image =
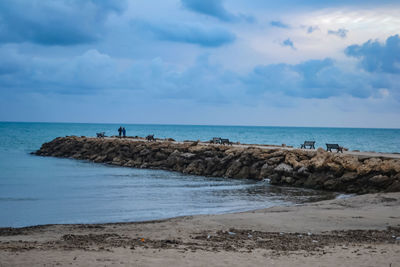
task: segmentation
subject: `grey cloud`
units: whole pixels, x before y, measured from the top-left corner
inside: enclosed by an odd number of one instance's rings
[[[328,34],[331,35],[335,35],[341,38],[346,38],[347,36],[348,30],[343,28],[341,28],[335,31],[336,30],[328,30]]]
[[[248,87],[251,93],[258,94],[262,94],[266,92],[280,92],[285,95],[293,97],[308,98],[320,98],[320,99],[343,95],[349,95],[360,98],[365,98],[371,96],[374,89],[371,84],[371,80],[368,76],[356,73],[349,73],[338,68],[332,59],[328,58],[323,60],[310,60],[296,65],[284,64],[275,64],[256,67],[250,75],[246,77],[244,82],[249,85]]]
[[[280,21],[272,21],[271,20],[270,25],[274,27],[283,28],[287,29],[291,27],[289,25],[284,23]]]
[[[400,74],[400,35],[395,35],[387,38],[384,44],[376,40],[374,41],[370,40],[361,45],[354,44],[346,48],[345,53],[349,56],[359,58],[362,68],[370,72],[380,72],[396,74]]]
[[[220,27],[206,27],[198,25],[188,24],[182,24],[160,23],[156,24],[138,20],[133,20],[132,24],[138,31],[149,34],[157,39],[174,42],[194,44],[205,47],[217,47],[229,44],[235,41],[236,37],[233,33]]]
[[[113,1],[109,0],[99,1],[89,0],[91,1],[67,0],[54,1],[48,0],[33,0],[29,1],[19,0],[4,0],[0,2],[0,42],[7,43],[13,42],[17,43],[24,42],[30,42],[45,45],[59,45],[63,46],[80,44],[93,42],[101,38],[104,22],[110,13],[121,13],[124,7],[125,1]]]
[[[319,28],[318,26],[309,26],[307,29],[307,33],[309,33],[309,34],[314,32],[320,29]]]
[[[244,21],[250,23],[256,22],[253,16],[245,14],[234,14],[228,11],[224,6],[222,0],[181,0],[182,5],[187,9],[195,12],[213,17],[226,22],[233,22]]]
[[[286,46],[292,48],[293,50],[297,50],[296,49],[293,42],[289,37],[288,39],[284,40],[281,45],[284,46]]]
[[[274,64],[256,66],[251,72],[244,74],[229,71],[218,65],[210,64],[207,55],[198,58],[195,64],[182,70],[177,66],[166,63],[160,59],[156,59],[151,62],[132,62],[121,67],[119,60],[94,50],[90,50],[80,56],[68,59],[44,59],[32,58],[15,54],[11,56],[9,62],[16,59],[17,64],[8,69],[0,66],[0,87],[3,93],[14,93],[16,88],[20,91],[33,91],[45,94],[49,92],[61,94],[85,94],[94,95],[103,91],[122,90],[133,90],[146,92],[147,97],[163,99],[187,99],[207,103],[224,103],[235,102],[239,103],[245,99],[258,99],[267,93],[279,94],[294,98],[312,98],[323,99],[332,97],[349,95],[358,98],[365,98],[372,97],[378,94],[381,88],[386,88],[391,92],[395,92],[400,78],[393,76],[389,82],[379,75],[372,75],[362,72],[352,72],[343,70],[330,58],[319,60],[309,60],[299,64]]]

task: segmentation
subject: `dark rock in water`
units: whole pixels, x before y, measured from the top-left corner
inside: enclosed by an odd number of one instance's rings
[[[288,184],[290,185],[294,183],[295,181],[295,179],[291,177],[282,177],[282,181],[283,181]]]
[[[310,173],[307,168],[308,167],[304,167],[304,166],[302,167],[297,170],[297,174],[301,176],[306,177],[310,175]]]
[[[316,151],[307,151],[296,149],[290,150],[286,149],[237,146],[212,146],[196,141],[190,141],[183,143],[172,142],[172,139],[147,142],[143,139],[95,138],[70,136],[57,138],[50,142],[44,144],[34,154],[42,156],[50,156],[88,160],[95,162],[128,167],[161,169],[182,172],[195,175],[253,179],[258,180],[269,178],[272,185],[285,185],[346,192],[351,193],[392,192],[400,191],[400,160],[365,156],[359,157],[346,154],[329,153],[320,148]]]
[[[269,163],[264,163],[266,164],[263,164],[260,170],[259,178],[261,179],[268,178],[268,175],[271,171],[271,167],[267,164]]]
[[[356,172],[348,172],[344,174],[343,175],[340,179],[342,182],[349,182],[357,178],[358,176]]]
[[[386,190],[388,192],[400,192],[400,181],[398,180],[394,181]]]
[[[377,185],[383,186],[387,183],[390,183],[391,181],[389,177],[384,175],[376,175],[372,177],[368,180],[371,182]]]
[[[225,174],[226,177],[235,177],[239,172],[241,170],[242,164],[239,160],[234,160],[229,166]]]

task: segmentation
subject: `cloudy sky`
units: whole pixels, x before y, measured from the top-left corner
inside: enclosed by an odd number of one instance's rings
[[[376,127],[400,128],[400,4],[398,0],[305,0],[301,1],[293,0],[128,0],[124,1],[102,0],[1,0],[0,5],[0,121],[99,122],[134,123],[299,126]]]

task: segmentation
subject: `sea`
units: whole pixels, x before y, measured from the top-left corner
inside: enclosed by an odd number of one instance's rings
[[[180,216],[204,214],[218,214],[266,208],[279,205],[297,205],[305,202],[342,197],[337,193],[287,187],[280,187],[269,185],[268,180],[259,181],[196,176],[161,170],[152,170],[118,167],[77,160],[35,156],[30,153],[40,148],[41,144],[60,136],[95,136],[96,132],[104,132],[109,136],[118,134],[117,129],[121,126],[125,127],[128,136],[145,136],[152,133],[159,138],[172,138],[178,141],[189,140],[198,140],[205,141],[217,137],[227,138],[236,142],[251,144],[272,144],[298,147],[306,140],[316,140],[316,147],[324,147],[324,143],[336,143],[353,150],[400,153],[400,129],[316,128],[294,127],[207,126],[187,125],[92,124],[88,123],[40,123],[0,122],[0,227],[18,227],[48,224],[129,222],[162,219]]]

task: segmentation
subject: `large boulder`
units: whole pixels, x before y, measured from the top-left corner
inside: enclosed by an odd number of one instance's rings
[[[343,174],[339,179],[343,182],[345,183],[350,182],[356,179],[358,176],[357,172],[347,172]]]
[[[280,164],[276,167],[274,169],[275,172],[287,174],[292,174],[293,170],[293,167],[285,163],[282,163]]]
[[[317,152],[314,157],[310,160],[310,166],[311,166],[316,170],[322,170],[326,168],[326,163],[330,158],[331,157],[330,153],[325,151],[321,148],[319,148],[318,147]]]
[[[336,190],[340,182],[336,179],[328,179],[330,180],[325,181],[323,185],[324,190],[325,189],[332,190]]]
[[[388,176],[382,175],[375,175],[368,180],[375,185],[380,186],[384,186],[391,183],[392,182],[390,178]]]
[[[204,161],[200,160],[196,160],[192,162],[182,171],[185,173],[193,174],[198,175],[204,175],[205,172]]]
[[[310,173],[307,167],[304,166],[300,168],[297,171],[297,176],[303,177],[307,177],[311,174]]]
[[[299,164],[299,159],[295,153],[291,152],[289,153],[287,153],[285,159],[285,163],[291,165],[296,170],[304,166],[300,163]]]
[[[268,158],[267,160],[267,163],[271,165],[276,165],[282,162],[282,160],[283,162],[285,158],[281,156],[279,156],[277,157]]]
[[[241,178],[246,179],[250,178],[250,168],[247,166],[243,166],[240,170],[235,176],[235,178]]]
[[[264,163],[261,168],[260,170],[259,177],[261,179],[267,178],[271,171],[271,169],[269,165],[267,164],[269,163]]]
[[[192,153],[184,153],[180,154],[180,157],[185,158],[183,159],[189,160],[194,159],[196,156],[196,154]]]
[[[400,160],[395,159],[391,159],[389,160],[384,160],[380,166],[381,171],[385,173],[392,173],[390,172],[396,173],[400,173]]]
[[[281,179],[282,182],[287,184],[292,185],[295,181],[296,180],[292,177],[287,176],[283,176]]]
[[[373,172],[378,172],[382,163],[382,160],[379,158],[371,158],[364,160],[363,164],[358,167],[357,170],[358,174],[363,175]]]
[[[387,187],[386,191],[389,192],[400,192],[400,182],[399,180],[395,180],[389,187]]]
[[[332,157],[332,161],[342,166],[347,171],[355,172],[359,167],[361,164],[358,158],[354,156],[346,155],[345,156],[338,154],[337,154]]]
[[[262,167],[264,164],[264,162],[262,161],[258,161],[251,165],[249,170],[250,174],[250,178],[254,179],[258,179],[259,177],[260,172]]]
[[[242,167],[242,163],[238,160],[234,160],[229,166],[225,173],[225,177],[235,177],[236,174],[240,171]]]

